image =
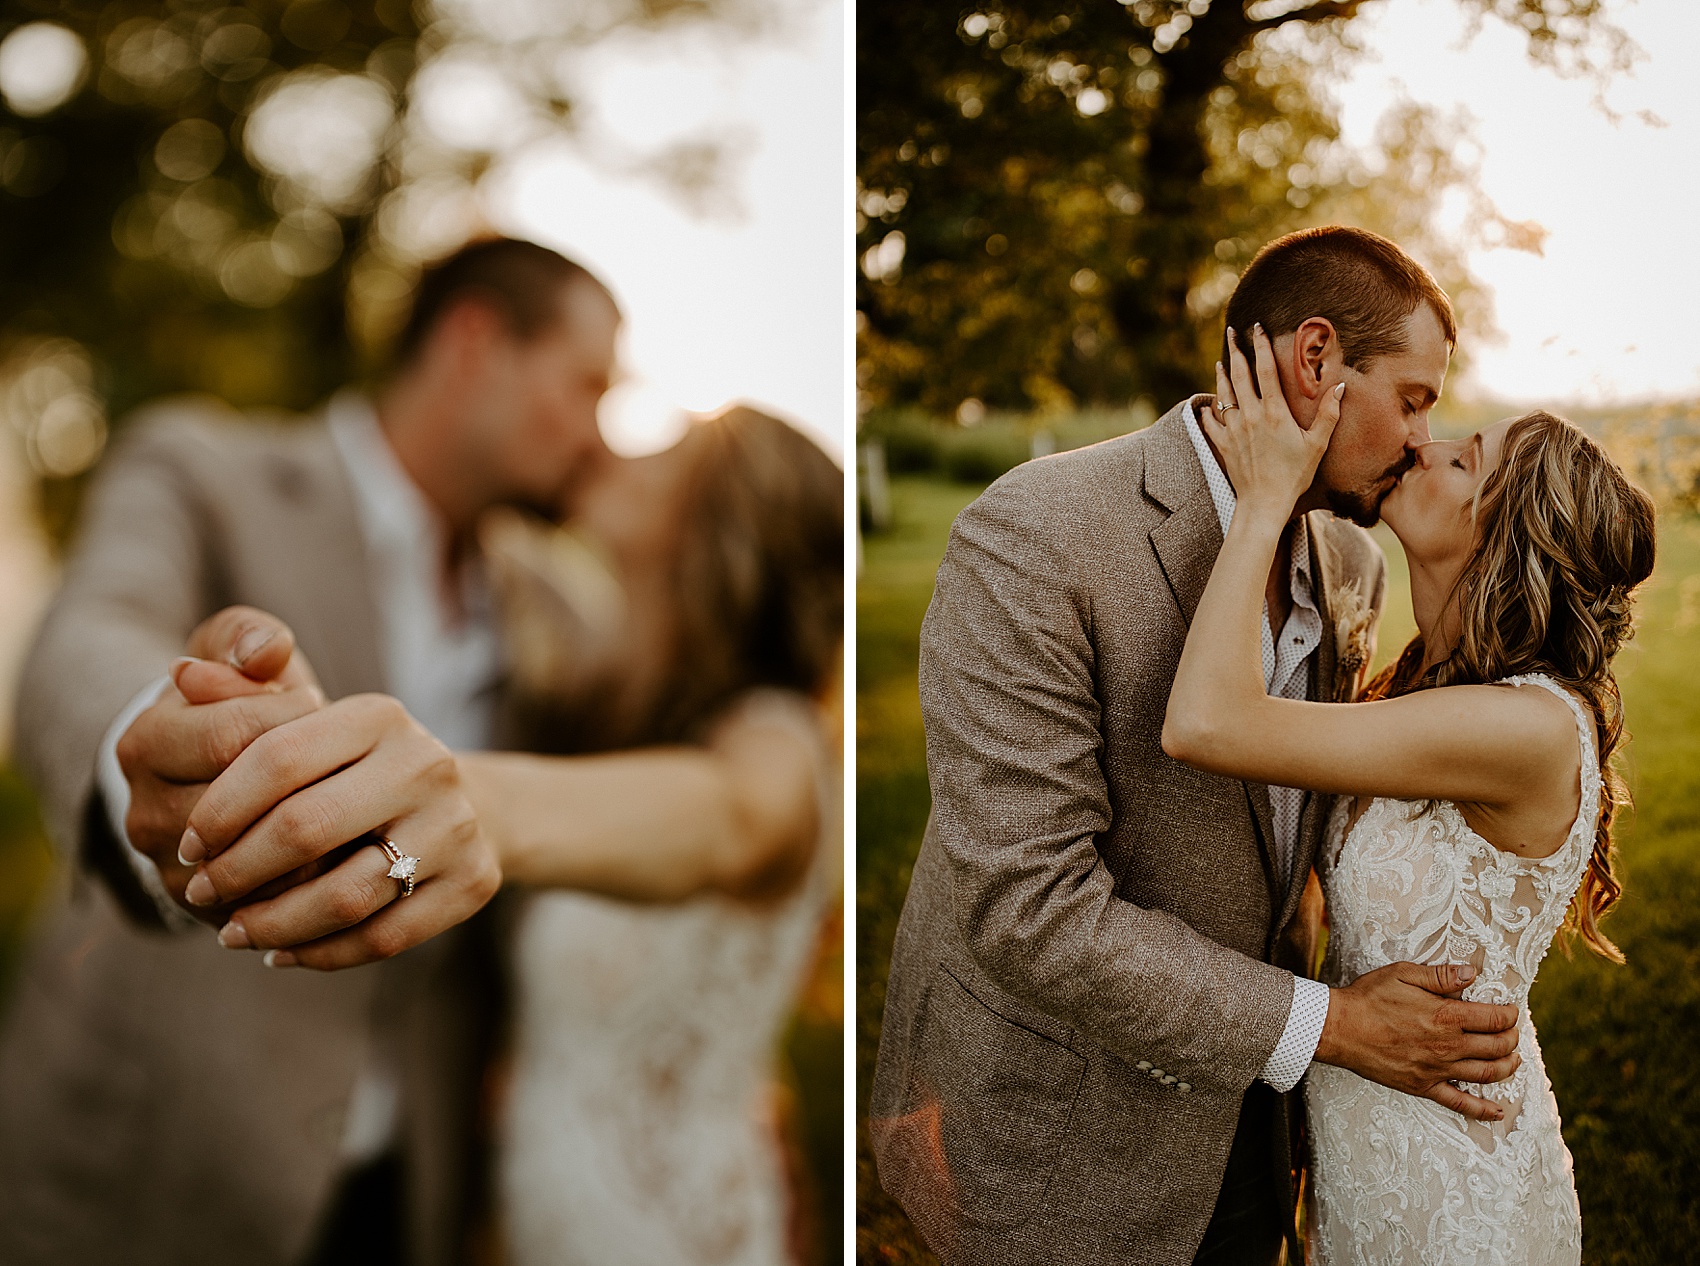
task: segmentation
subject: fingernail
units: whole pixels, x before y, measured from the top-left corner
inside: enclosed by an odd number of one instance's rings
[[[266,951],[263,957],[263,962],[266,967],[276,969],[291,967],[297,965],[297,959],[295,955],[287,950],[275,950]]]
[[[1252,333],[1255,335],[1260,335],[1264,332],[1260,322],[1254,322],[1252,329]]]
[[[184,832],[177,855],[180,863],[191,866],[199,864],[207,855],[208,851],[205,842],[191,825]]]
[[[1476,970],[1473,966],[1463,965],[1455,967],[1456,977],[1460,983],[1468,983],[1474,979],[1476,975]]]
[[[190,880],[186,887],[185,896],[190,904],[198,907],[212,904],[217,898],[216,889],[204,872],[197,872]]]
[[[203,662],[200,658],[189,656],[182,656],[173,660],[169,666],[168,673],[175,685],[181,674],[188,666]]]
[[[233,920],[225,925],[218,934],[218,940],[223,947],[230,949],[245,949],[251,947],[251,943],[243,925]]]
[[[275,637],[277,629],[258,626],[245,631],[236,642],[232,657],[233,665],[239,669],[255,654]]]
[[[1347,385],[1343,382],[1334,387],[1334,394],[1338,397],[1342,397]]]

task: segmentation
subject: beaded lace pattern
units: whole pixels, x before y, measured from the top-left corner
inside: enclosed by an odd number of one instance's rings
[[[1501,684],[1545,688],[1566,702],[1577,720],[1582,750],[1578,814],[1563,844],[1551,855],[1533,861],[1496,848],[1471,829],[1455,803],[1375,799],[1348,829],[1345,798],[1334,808],[1321,867],[1330,916],[1331,941],[1324,979],[1338,986],[1392,962],[1471,963],[1479,971],[1465,998],[1519,1007],[1521,1066],[1497,1085],[1462,1087],[1504,1104],[1506,1117],[1498,1123],[1471,1122],[1438,1104],[1380,1086],[1336,1066],[1313,1064],[1305,1083],[1312,1144],[1311,1264],[1323,1266],[1558,1266],[1580,1262],[1581,1228],[1570,1155],[1561,1138],[1560,1118],[1527,1006],[1528,992],[1589,864],[1602,791],[1591,718],[1571,694],[1543,675],[1524,675]]]
[[[793,893],[762,906],[708,895],[669,905],[642,906],[564,890],[534,893],[518,923],[513,950],[515,1048],[500,1165],[504,1233],[512,1266],[787,1266],[787,1190],[772,1097],[779,1040],[813,955],[823,917],[839,888],[841,819],[835,766],[822,744],[818,755],[821,838],[808,872]],[[760,691],[742,706],[807,713],[812,705],[780,692]]]

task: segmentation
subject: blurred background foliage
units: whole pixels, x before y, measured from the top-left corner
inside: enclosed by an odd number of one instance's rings
[[[911,404],[973,422],[983,408],[1043,411],[1144,398],[1163,407],[1207,382],[1220,336],[1218,318],[1238,274],[1266,240],[1309,223],[1349,222],[1393,236],[1427,264],[1451,295],[1470,335],[1491,329],[1490,299],[1466,268],[1465,250],[1496,245],[1539,252],[1541,226],[1507,220],[1478,189],[1468,122],[1409,101],[1388,115],[1368,153],[1343,144],[1328,82],[1359,51],[1351,24],[1366,0],[1078,0],[1062,3],[994,0],[968,7],[866,0],[858,6],[858,376],[864,408]],[[1562,74],[1592,77],[1599,86],[1632,64],[1638,50],[1593,0],[1458,0],[1460,28],[1494,19],[1524,30],[1530,57]]]
[[[479,227],[474,185],[496,158],[549,132],[574,132],[573,78],[599,41],[629,28],[706,21],[758,29],[773,16],[760,0],[263,0],[0,0],[0,409],[44,483],[47,523],[62,538],[74,511],[76,478],[100,455],[108,420],[159,394],[204,391],[240,408],[306,409],[374,367],[401,316],[418,264],[457,245]],[[599,154],[604,161],[669,184],[685,199],[708,200],[720,186],[722,141],[710,136],[680,141],[655,154]]]

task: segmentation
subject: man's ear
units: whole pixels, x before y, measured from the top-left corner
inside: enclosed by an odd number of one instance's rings
[[[1332,323],[1325,318],[1312,316],[1301,323],[1294,332],[1290,367],[1295,390],[1308,401],[1314,403],[1320,399],[1324,392],[1336,384],[1341,360],[1339,341]]]

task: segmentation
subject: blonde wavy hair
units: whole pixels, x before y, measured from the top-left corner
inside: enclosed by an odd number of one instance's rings
[[[736,696],[765,685],[820,697],[839,665],[843,636],[843,471],[818,445],[790,424],[750,407],[736,406],[693,423],[674,451],[684,468],[666,501],[651,508],[667,539],[654,578],[664,596],[666,632],[658,663],[639,673],[623,660],[580,680],[573,665],[573,604],[559,598],[583,588],[548,549],[538,549],[530,532],[498,536],[492,550],[513,668],[509,723],[531,749],[549,752],[577,752],[693,740]]]
[[[1566,918],[1566,929],[1603,957],[1621,964],[1623,954],[1600,930],[1599,921],[1621,896],[1622,886],[1614,871],[1613,819],[1629,796],[1611,758],[1626,737],[1621,696],[1611,665],[1619,649],[1633,634],[1632,593],[1653,571],[1657,513],[1649,495],[1629,481],[1601,446],[1568,420],[1538,409],[1515,420],[1506,431],[1500,462],[1478,493],[1474,511],[1479,540],[1454,589],[1460,614],[1460,635],[1450,656],[1423,672],[1424,650],[1420,634],[1366,687],[1363,698],[1386,698],[1434,687],[1495,682],[1516,675],[1540,671],[1569,688],[1587,702],[1594,716],[1603,793],[1589,865]]]

